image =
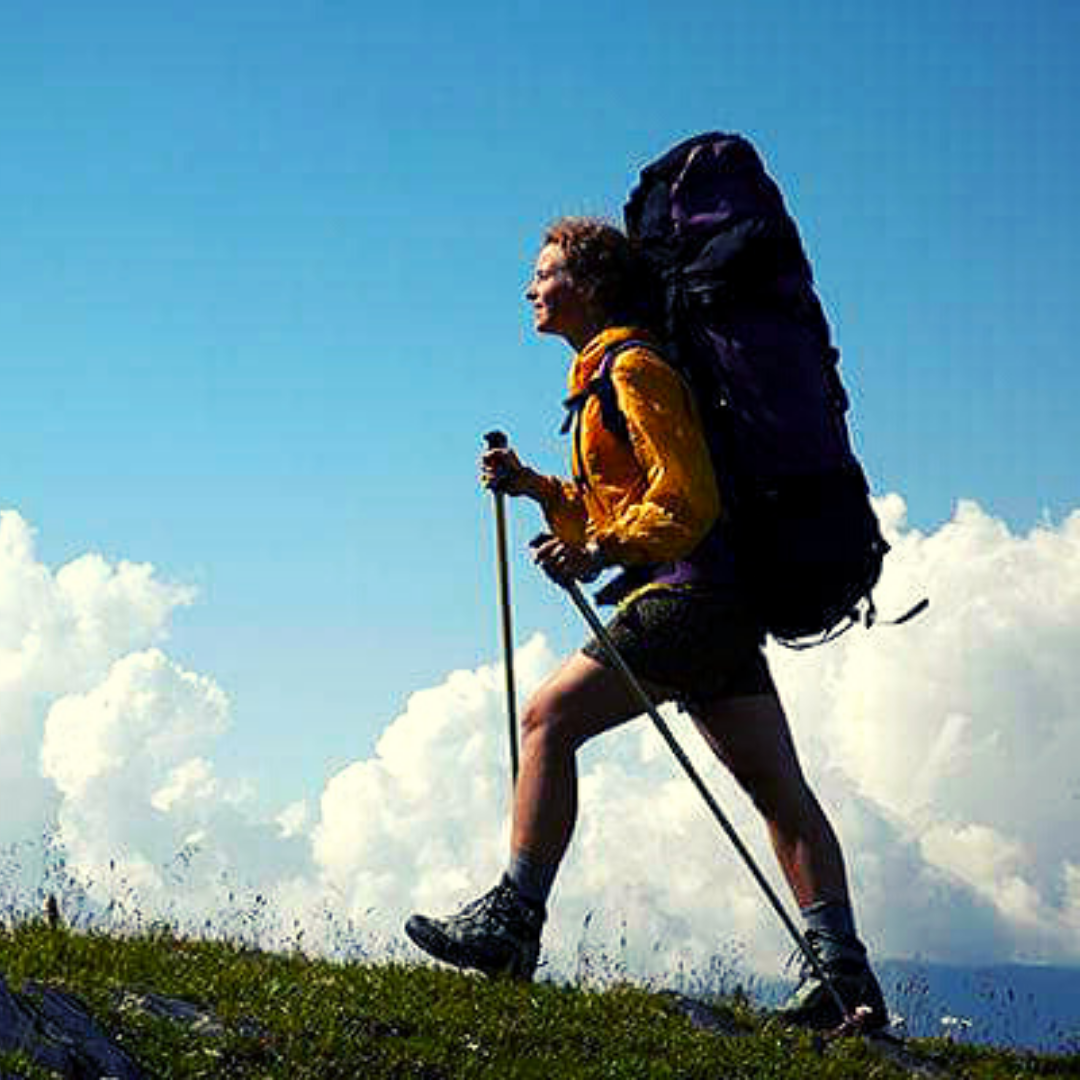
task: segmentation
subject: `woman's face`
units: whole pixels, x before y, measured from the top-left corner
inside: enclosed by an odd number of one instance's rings
[[[537,332],[561,336],[576,348],[581,349],[598,329],[595,308],[586,290],[575,283],[566,266],[565,254],[558,244],[547,244],[541,250],[535,266],[534,274],[525,294],[533,309],[534,327]]]

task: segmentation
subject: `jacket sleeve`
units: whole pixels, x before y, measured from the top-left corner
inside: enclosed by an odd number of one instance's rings
[[[611,560],[629,565],[672,561],[686,556],[702,541],[719,516],[720,502],[713,466],[689,388],[674,369],[645,350],[624,352],[615,365],[612,374],[620,408],[626,419],[632,451],[644,475],[642,490],[624,503],[615,519],[593,534]]]
[[[545,475],[541,480],[540,501],[547,523],[553,532],[564,542],[581,546],[587,541],[587,510],[576,483]]]

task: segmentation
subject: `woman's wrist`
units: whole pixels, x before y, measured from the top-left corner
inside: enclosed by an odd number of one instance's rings
[[[584,547],[584,551],[589,560],[587,575],[583,580],[591,581],[598,577],[601,572],[610,565],[599,542],[591,540]]]
[[[542,504],[547,478],[527,466],[522,466],[517,483],[519,493]]]

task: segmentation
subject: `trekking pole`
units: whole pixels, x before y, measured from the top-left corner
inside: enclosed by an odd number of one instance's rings
[[[516,709],[516,697],[513,662],[513,641],[510,592],[510,578],[507,551],[507,531],[504,494],[496,489],[493,493],[495,519],[498,590],[502,639],[503,643],[512,790],[516,783],[519,765],[518,756],[518,739]],[[508,446],[507,436],[500,431],[491,431],[484,436],[488,449],[502,449]]]
[[[779,898],[687,756],[653,703],[632,672],[600,620],[575,582],[569,581],[563,584],[567,592],[627,685],[633,693],[704,800],[709,809],[739,854],[768,899],[777,915],[816,975],[826,987],[842,1017],[849,1018],[849,1012],[823,966],[805,938],[788,914]]]

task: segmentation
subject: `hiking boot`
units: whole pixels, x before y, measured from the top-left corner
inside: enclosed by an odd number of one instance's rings
[[[880,1030],[889,1024],[888,1013],[880,987],[867,961],[865,948],[856,938],[836,939],[812,930],[806,933],[807,940],[850,1016],[861,1005],[871,1010],[859,1026],[862,1031]],[[799,986],[773,1014],[783,1022],[820,1031],[837,1029],[846,1018],[841,1012],[833,996],[806,957],[802,957]]]
[[[489,976],[506,975],[525,980],[532,979],[538,962],[541,929],[545,920],[545,909],[533,905],[522,897],[509,878],[505,876],[495,888],[454,915],[439,919],[417,914],[409,917],[404,931],[416,945],[435,958],[458,967],[478,970]]]

